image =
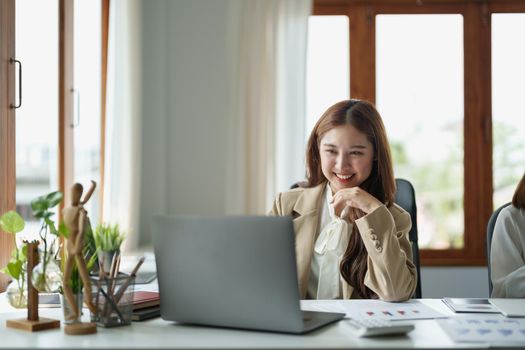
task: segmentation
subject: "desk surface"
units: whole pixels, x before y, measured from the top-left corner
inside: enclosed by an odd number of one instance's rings
[[[98,334],[85,336],[69,336],[64,334],[62,329],[30,333],[5,327],[5,320],[26,317],[26,311],[17,311],[6,304],[5,296],[0,294],[0,348],[22,349],[33,348],[46,348],[71,349],[75,348],[112,349],[122,348],[133,349],[209,349],[213,348],[230,349],[329,349],[352,348],[382,349],[409,348],[423,349],[488,348],[488,344],[454,343],[439,326],[435,320],[421,320],[413,321],[417,328],[406,336],[375,338],[357,338],[349,330],[349,326],[344,320],[305,335],[291,335],[184,325],[164,321],[160,318],[144,322],[135,322],[129,326],[107,329],[98,327]],[[453,314],[439,299],[422,299],[425,304],[447,315]],[[61,309],[40,309],[40,316],[61,319]]]

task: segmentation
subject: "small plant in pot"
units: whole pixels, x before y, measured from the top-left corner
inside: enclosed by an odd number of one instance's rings
[[[78,310],[82,310],[83,300],[83,294],[82,292],[84,287],[76,262],[73,266],[70,281],[71,289],[75,299]],[[61,286],[59,290],[61,303],[63,310],[65,323],[67,324],[80,322],[82,313],[77,315],[77,318],[73,318],[69,317],[74,313],[68,302],[66,302],[63,293],[63,289]],[[87,242],[90,238],[92,241],[92,234],[88,234],[86,237],[86,241],[83,248],[83,255],[86,262],[87,271],[91,271],[96,261],[96,255]],[[66,227],[61,233],[64,238],[68,238],[68,232]],[[62,271],[64,270],[64,266],[62,266]]]
[[[16,243],[16,234],[22,231],[25,226],[25,221],[16,211],[9,211],[0,216],[0,226],[2,230],[13,235],[14,244],[15,248],[12,253],[12,256],[6,267],[1,270],[0,271],[11,277],[13,281],[9,286],[6,293],[10,304],[16,308],[25,308],[27,305],[27,288],[26,283],[27,255],[27,246],[25,245],[19,249]]]
[[[103,267],[106,272],[110,271],[114,257],[120,255],[120,247],[125,237],[123,233],[120,230],[118,224],[113,225],[107,224],[98,224],[93,233],[93,237],[99,262]]]
[[[32,276],[32,282],[34,287],[40,292],[53,292],[57,291],[61,284],[61,272],[57,262],[58,248],[55,252],[56,240],[64,232],[58,232],[66,228],[61,224],[58,230],[52,218],[56,214],[51,210],[63,200],[63,192],[55,191],[42,196],[38,197],[31,202],[31,207],[33,212],[33,216],[41,220],[42,224],[39,233],[41,242],[40,251],[40,263],[33,269]],[[51,238],[49,234],[55,237]]]
[[[33,216],[43,221],[39,232],[40,240],[39,250],[40,254],[39,264],[33,268],[31,277],[33,286],[40,292],[52,292],[57,291],[60,286],[61,276],[60,270],[56,262],[58,250],[55,253],[56,239],[60,234],[56,227],[52,217],[54,214],[51,209],[59,204],[63,197],[62,192],[56,191],[42,196],[38,197],[31,202],[31,207],[33,212]],[[10,211],[3,214],[0,219],[2,230],[12,234],[15,241],[15,249],[13,250],[12,257],[7,265],[2,271],[11,277],[17,284],[12,283],[8,289],[9,301],[12,306],[22,308],[27,306],[27,287],[26,283],[27,267],[27,247],[25,244],[22,248],[18,248],[16,241],[16,234],[22,231],[25,226],[25,221],[19,214],[14,211]],[[16,288],[18,291],[18,297],[14,291]],[[55,235],[53,239],[48,234]]]

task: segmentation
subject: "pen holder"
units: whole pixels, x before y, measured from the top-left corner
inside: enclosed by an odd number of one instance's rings
[[[96,313],[91,315],[91,322],[94,322],[103,327],[113,327],[131,324],[132,313],[133,309],[133,303],[135,276],[124,274],[120,274],[116,277],[112,278],[105,276],[92,276],[93,303],[97,309]]]

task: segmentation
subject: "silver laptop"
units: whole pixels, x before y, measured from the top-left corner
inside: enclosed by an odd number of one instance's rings
[[[344,318],[344,314],[300,311],[295,254],[294,230],[291,217],[176,217],[158,216],[153,219],[153,237],[161,302],[161,315],[163,319],[185,323],[291,333],[304,333]]]

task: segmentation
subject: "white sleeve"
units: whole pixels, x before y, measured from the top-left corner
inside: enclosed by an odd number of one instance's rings
[[[516,208],[509,206],[501,211],[496,222],[491,247],[491,277],[493,284],[492,298],[525,298],[525,261],[524,257],[525,237],[525,220],[523,214]]]

